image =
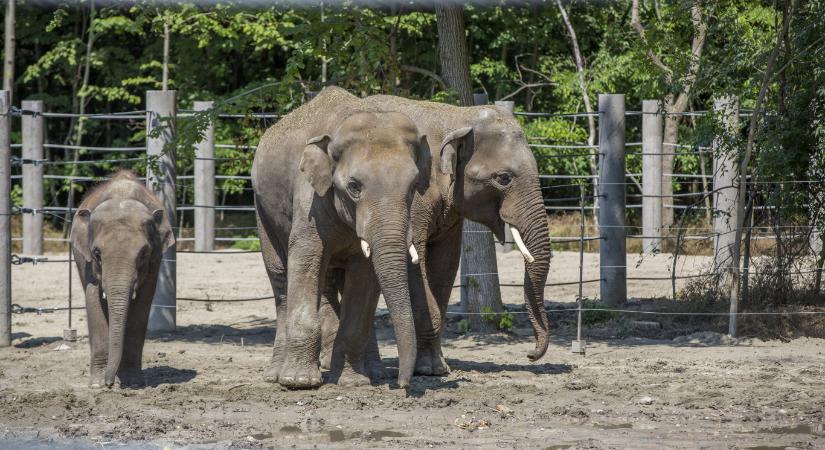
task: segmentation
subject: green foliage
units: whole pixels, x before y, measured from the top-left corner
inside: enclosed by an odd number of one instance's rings
[[[488,306],[483,308],[483,319],[487,322],[495,325],[498,330],[503,331],[508,331],[512,330],[515,321],[515,317],[511,312],[507,311],[497,313],[490,307]]]
[[[582,311],[582,323],[585,325],[593,325],[609,321],[615,317],[615,314],[609,311]],[[583,299],[582,304],[582,309],[602,309],[607,307],[605,304],[599,301],[591,299]]]
[[[208,125],[215,124],[216,142],[235,146],[219,149],[218,174],[248,175],[254,146],[272,120],[217,118],[218,113],[287,112],[305,103],[308,93],[333,83],[361,95],[387,93],[456,104],[457,96],[441,84],[435,15],[428,10],[411,7],[370,9],[350,2],[325,8],[322,20],[320,7],[296,7],[291,3],[258,4],[254,9],[237,2],[212,4],[139,2],[128,6],[108,2],[91,13],[88,3],[55,6],[53,11],[23,4],[18,8],[15,99],[42,98],[50,111],[77,112],[83,103],[87,112],[142,110],[146,90],[161,88],[164,25],[170,30],[169,86],[177,90],[180,110],[190,109],[195,100],[216,100],[215,110],[178,119],[175,143],[179,174],[192,173],[194,146]],[[644,45],[630,25],[629,2],[563,2],[578,37],[585,67],[582,75],[594,110],[599,92],[625,92],[627,110],[638,110],[642,100],[679,93],[686,83],[695,80],[688,104],[695,110],[709,110],[715,97],[726,94],[739,96],[743,108],[753,107],[769,55],[773,49],[788,1],[769,3],[750,0],[698,3],[709,28],[698,70],[693,74],[691,2],[640,1],[648,45]],[[567,33],[555,2],[528,4],[503,2],[490,6],[468,6],[465,13],[473,89],[487,93],[491,100],[514,99],[518,111],[583,112],[585,108]],[[823,0],[799,1],[791,29],[777,60],[777,73],[770,81],[765,109],[778,113],[762,118],[756,139],[755,176],[766,181],[822,175],[825,143],[825,25]],[[49,119],[47,142],[115,146],[140,145],[146,137],[140,123],[86,121],[78,138],[79,120]],[[526,133],[535,144],[585,144],[589,136],[588,121],[582,118],[521,118]],[[583,149],[534,148],[542,173],[591,175],[596,163]],[[711,118],[681,120],[679,143],[706,147],[718,128]],[[791,214],[803,215],[814,195],[807,189],[780,189],[770,200]],[[220,195],[247,205],[251,199],[248,183],[237,180],[220,180]],[[101,177],[116,166],[50,166],[49,173]],[[711,159],[692,155],[677,156],[676,171],[711,172]],[[82,193],[82,186],[49,179],[47,189],[54,204],[64,204],[70,188]],[[639,141],[640,119],[627,117],[627,141]],[[648,52],[654,51],[672,71],[672,79],[651,61]],[[698,182],[679,180],[677,191],[698,190]],[[74,158],[74,151],[50,150],[49,158]],[[640,172],[641,157],[629,157],[627,171]],[[179,204],[192,203],[192,189],[181,190]],[[741,151],[747,123],[738,139],[732,137],[734,151]],[[560,196],[578,195],[577,188],[552,191]],[[88,63],[90,80],[83,88],[83,76]],[[76,155],[82,159],[97,157],[80,151]],[[135,155],[111,153],[113,160]],[[149,161],[134,166],[141,171]]]
[[[260,251],[261,249],[260,240],[256,239],[249,240],[249,238],[254,238],[258,237],[254,235],[246,236],[241,236],[237,235],[232,237],[235,239],[244,239],[240,240],[233,241],[231,248],[240,250],[249,251]]]

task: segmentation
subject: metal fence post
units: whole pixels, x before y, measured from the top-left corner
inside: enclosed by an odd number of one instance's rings
[[[176,156],[175,149],[172,145],[175,131],[176,101],[176,91],[146,91],[146,99],[147,121],[146,125],[148,162],[146,182],[148,187],[156,194],[163,204],[168,219],[173,226],[177,223],[176,214]],[[152,331],[174,331],[176,320],[176,246],[172,245],[163,255],[157,286],[150,314],[148,329]]]
[[[642,248],[645,253],[653,253],[661,250],[662,221],[662,184],[663,126],[662,103],[657,100],[644,100],[642,107],[642,173],[642,186],[643,190],[642,207],[643,236],[642,241]]]
[[[599,168],[600,206],[598,213],[601,240],[600,247],[600,293],[602,301],[611,306],[617,306],[625,303],[627,298],[625,222],[626,202],[625,177],[625,94],[599,94],[599,151],[601,155]]]
[[[22,109],[33,112],[22,116],[22,159],[42,160],[44,153],[45,121],[42,114],[44,110],[44,102],[40,100],[22,101]],[[23,164],[22,169],[23,207],[39,210],[43,208],[43,183],[44,165],[36,164]],[[22,214],[23,238],[23,253],[33,255],[43,255],[43,213],[35,212],[34,214]]]
[[[504,244],[496,244],[496,249],[506,253],[512,250],[514,241],[513,240],[511,231],[509,226],[505,226],[505,237]],[[495,105],[504,109],[512,113],[514,112],[514,101],[495,101]]]
[[[460,269],[461,279],[461,303],[462,311],[470,313],[468,319],[471,331],[496,331],[496,322],[485,320],[483,313],[490,311],[497,313],[503,312],[503,305],[501,299],[494,239],[491,231],[484,225],[465,219],[463,223]],[[487,103],[487,97],[483,94],[474,94],[474,101],[476,105],[483,105]]]
[[[0,347],[7,347],[11,345],[11,214],[11,141],[10,92],[6,90],[0,90]]]
[[[195,204],[205,206],[194,208],[195,250],[204,252],[213,250],[215,233],[215,211],[213,207],[215,203],[215,166],[214,123],[210,123],[204,132],[204,139],[196,144],[196,159],[194,163]],[[194,111],[203,111],[211,109],[215,103],[211,101],[195,101],[194,106]]]
[[[720,275],[719,279],[722,285],[726,285],[730,278],[730,270],[738,269],[739,261],[733,261],[734,252],[733,245],[737,245],[736,240],[735,230],[739,221],[737,215],[738,190],[737,183],[739,166],[737,149],[733,142],[738,132],[738,100],[734,97],[725,97],[714,100],[714,111],[720,115],[723,130],[722,134],[715,137],[712,143],[713,158],[713,230],[715,234],[714,263],[714,272]]]

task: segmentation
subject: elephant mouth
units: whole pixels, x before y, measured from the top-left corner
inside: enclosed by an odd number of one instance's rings
[[[410,244],[408,250],[411,260],[412,264],[418,264],[419,260],[419,256],[414,244]],[[369,243],[365,240],[361,238],[360,243],[362,252],[367,259],[369,259],[371,254],[371,247]]]

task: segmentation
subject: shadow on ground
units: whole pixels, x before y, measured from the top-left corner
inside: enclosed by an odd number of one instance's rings
[[[197,376],[197,371],[190,369],[180,369],[164,365],[144,369],[143,373],[146,387],[156,387],[162,384],[178,384],[187,382],[193,379]]]

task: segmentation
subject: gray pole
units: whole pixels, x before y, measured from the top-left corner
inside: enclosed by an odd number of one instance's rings
[[[176,171],[175,167],[176,155],[172,144],[175,131],[176,101],[176,91],[146,91],[147,122],[146,126],[147,140],[147,156],[149,160],[147,167],[147,186],[156,194],[163,204],[168,219],[171,224],[176,224]],[[148,330],[153,331],[174,331],[176,320],[176,246],[172,245],[163,255],[157,286],[149,319]],[[151,138],[152,132],[160,127],[160,136]]]
[[[488,310],[497,313],[503,312],[503,305],[501,299],[494,239],[492,232],[484,225],[465,219],[463,223],[460,270],[461,276],[461,303],[462,311],[469,313],[468,318],[471,331],[495,331],[497,327],[497,321],[489,321],[481,314]],[[483,105],[487,103],[487,97],[483,94],[474,94],[475,105]]]
[[[738,261],[733,261],[733,247],[736,243],[735,229],[738,223],[737,211],[738,193],[737,179],[738,175],[738,156],[736,147],[732,142],[738,132],[738,100],[733,97],[724,97],[714,100],[714,109],[722,122],[723,134],[715,137],[712,144],[713,158],[713,230],[715,234],[714,263],[714,272],[721,275],[718,280],[726,286],[729,279],[729,271],[738,267]]]
[[[11,143],[10,139],[11,129],[11,118],[8,114],[10,107],[10,94],[8,90],[1,90],[0,95],[0,347],[7,347],[11,345],[11,222]]]
[[[23,115],[22,120],[22,157],[26,159],[43,160],[44,150],[45,120],[41,114],[44,110],[44,102],[40,100],[22,101],[22,109],[36,112],[31,115]],[[43,182],[44,166],[39,164],[24,164],[22,168],[23,206],[27,208],[38,209],[43,209]],[[22,214],[23,230],[23,253],[31,255],[43,255],[43,214],[38,212],[33,214]]]
[[[599,149],[600,155],[599,180],[601,204],[598,213],[601,240],[600,247],[600,293],[602,301],[611,306],[623,305],[627,300],[626,269],[625,213],[626,209],[625,174],[625,101],[624,94],[599,94]]]
[[[205,158],[194,160],[195,205],[209,206],[202,208],[195,208],[194,212],[195,240],[195,251],[213,251],[214,244],[215,211],[212,207],[215,203],[215,166],[214,123],[210,123],[204,132],[204,139],[196,144],[196,158]],[[212,109],[214,102],[210,101],[195,101],[194,106],[195,111],[202,111]]]
[[[643,237],[642,246],[644,253],[653,253],[661,250],[662,220],[662,170],[663,148],[663,120],[661,102],[656,100],[644,100],[642,107],[642,162],[643,166],[642,183],[643,190],[642,207]]]
[[[504,244],[496,244],[496,249],[506,253],[512,250],[514,241],[513,240],[511,231],[509,226],[505,226],[505,240]],[[495,105],[504,109],[512,113],[514,112],[514,101],[495,101]]]

